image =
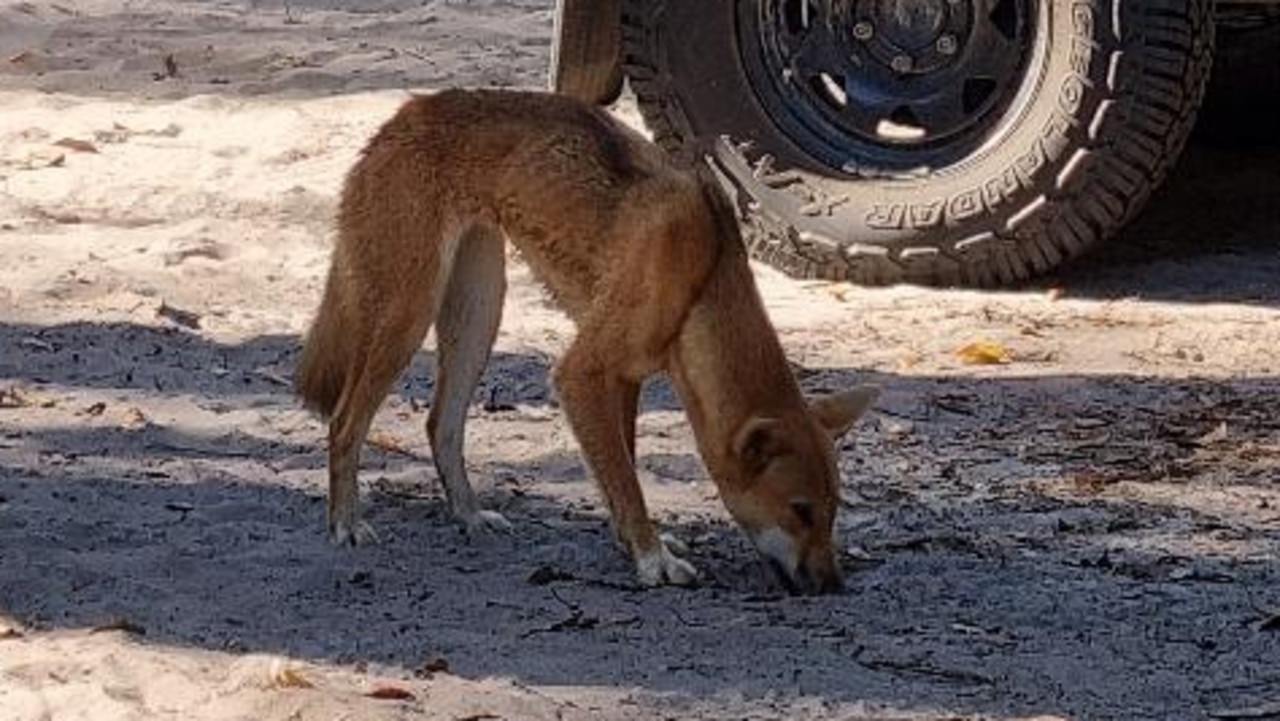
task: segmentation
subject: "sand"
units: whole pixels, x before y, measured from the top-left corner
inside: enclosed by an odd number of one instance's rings
[[[1280,363],[1280,149],[1197,145],[1139,223],[1089,262],[1015,292],[985,293],[796,282],[760,266],[757,279],[806,391],[819,392],[874,379],[886,396],[841,449],[847,503],[841,519],[847,596],[791,599],[771,587],[707,481],[677,402],[662,382],[646,390],[639,443],[641,474],[656,519],[687,541],[708,582],[699,590],[637,589],[553,397],[547,370],[573,331],[517,264],[498,346],[469,418],[468,461],[485,503],[515,522],[512,535],[468,541],[448,522],[422,433],[431,380],[431,342],[380,413],[361,479],[381,545],[353,550],[332,548],[323,534],[324,427],[289,395],[289,376],[326,267],[334,200],[343,174],[368,134],[413,90],[468,86],[539,87],[546,74],[552,18],[549,0],[220,2],[95,0],[59,3],[1,1],[0,15],[0,719],[1073,719],[1202,718],[1212,712],[1264,712],[1279,699]],[[956,349],[983,339],[1006,347],[1011,363],[967,365]]]

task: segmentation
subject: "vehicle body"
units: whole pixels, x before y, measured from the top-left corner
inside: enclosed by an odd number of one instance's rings
[[[1138,211],[1174,164],[1195,123],[1212,67],[1217,31],[1222,49],[1248,45],[1259,63],[1280,68],[1280,0],[1222,3],[1203,0],[686,0],[559,0],[552,75],[554,89],[597,103],[610,103],[628,81],[655,141],[671,152],[699,153],[714,163],[738,203],[753,255],[795,276],[849,280],[865,284],[1005,285],[1051,269],[1112,235]]]

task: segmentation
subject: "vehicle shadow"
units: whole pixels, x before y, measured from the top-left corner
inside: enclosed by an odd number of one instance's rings
[[[379,661],[409,670],[440,654],[462,678],[509,677],[533,684],[635,688],[686,703],[717,696],[862,702],[996,716],[1033,713],[1085,718],[1172,717],[1267,697],[1279,637],[1268,631],[1280,586],[1279,492],[1280,422],[1274,411],[1280,378],[1210,381],[1062,375],[1043,378],[879,377],[890,392],[840,449],[847,503],[841,520],[849,594],[819,598],[786,598],[767,582],[747,545],[700,482],[664,473],[665,464],[697,465],[687,428],[644,433],[639,441],[648,490],[685,510],[672,512],[655,503],[656,517],[688,542],[706,581],[700,589],[642,591],[612,539],[600,504],[572,445],[524,455],[505,450],[503,410],[485,421],[495,438],[482,441],[471,465],[487,506],[504,512],[517,528],[512,535],[467,540],[450,524],[423,457],[373,446],[365,455],[368,515],[383,543],[356,549],[332,549],[323,533],[323,452],[316,432],[203,435],[157,419],[139,429],[102,429],[89,420],[36,424],[28,409],[0,410],[0,610],[41,628],[90,628],[122,618],[147,631],[141,642],[355,663]],[[800,373],[806,390],[844,385],[871,375],[857,368],[813,368]],[[419,414],[386,421],[392,433],[419,428]],[[184,393],[223,395],[217,387],[183,388]],[[283,417],[284,409],[260,404],[254,412]],[[258,350],[228,356],[252,366]]]
[[[1280,307],[1280,145],[1246,147],[1201,142],[1190,145],[1181,160],[1141,213],[1118,236],[1048,278],[1030,284],[1034,288],[1059,287],[1072,296],[1102,299],[1132,298],[1191,303],[1217,302]]]
[[[29,384],[110,391],[118,395],[138,392],[177,397],[197,397],[206,406],[229,410],[249,403],[299,407],[292,390],[292,376],[303,341],[296,335],[262,335],[243,343],[221,343],[176,326],[153,326],[121,322],[77,322],[48,326],[0,322],[0,347],[16,350],[0,357],[0,379]],[[549,376],[553,358],[533,351],[517,353],[494,351],[475,394],[477,402],[490,411],[514,405],[548,406],[556,404]],[[403,373],[392,395],[407,403],[428,405],[433,391],[434,355],[424,348]],[[644,399],[648,407],[670,410],[678,407],[675,396],[666,383],[653,383],[645,387]]]

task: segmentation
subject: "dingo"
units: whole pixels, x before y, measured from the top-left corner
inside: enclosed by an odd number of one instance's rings
[[[691,421],[701,455],[725,505],[791,591],[826,592],[842,587],[832,539],[840,483],[833,444],[874,401],[876,389],[866,385],[806,405],[759,298],[732,208],[707,170],[679,171],[657,148],[598,109],[558,96],[536,93],[455,90],[410,100],[376,133],[347,177],[339,212],[337,241],[322,301],[300,360],[295,383],[307,405],[328,417],[328,525],[335,542],[360,543],[376,538],[358,514],[358,457],[376,409],[435,323],[437,378],[426,430],[452,514],[470,530],[508,525],[500,514],[480,509],[462,459],[466,410],[496,337],[505,293],[504,238],[510,241],[577,326],[578,334],[555,369],[554,379],[568,422],[605,497],[618,537],[633,557],[642,584],[692,584],[698,575],[652,527],[634,468],[635,424],[640,383],[654,372],[668,372]]]

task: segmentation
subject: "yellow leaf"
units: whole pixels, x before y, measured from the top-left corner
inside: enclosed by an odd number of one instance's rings
[[[1008,350],[998,342],[985,340],[969,344],[957,350],[956,354],[963,363],[970,365],[993,365],[1010,363],[1012,358]]]

